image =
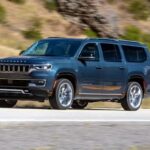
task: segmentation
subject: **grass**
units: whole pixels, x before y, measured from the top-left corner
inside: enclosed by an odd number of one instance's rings
[[[18,101],[16,107],[23,108],[37,108],[50,109],[50,105],[48,101],[43,102],[33,101],[35,102],[31,101]]]
[[[128,8],[127,8],[129,12],[133,14],[133,16],[135,19],[146,20],[148,19],[150,15],[149,4],[147,0],[133,0],[129,1],[129,3]]]
[[[127,40],[130,40],[142,42],[145,43],[150,49],[150,34],[149,33],[145,33],[141,31],[138,27],[131,25],[130,25],[126,27],[124,33],[124,35],[120,37]]]
[[[49,11],[53,11],[57,10],[57,5],[56,0],[45,0],[45,4],[44,4],[46,9]]]
[[[3,46],[0,46],[0,57],[14,56],[17,56],[19,54],[19,50],[14,49]]]
[[[40,31],[33,28],[30,28],[24,31],[22,31],[22,35],[23,34],[25,38],[30,39],[37,40],[42,39],[42,35]]]
[[[26,30],[22,31],[22,33],[26,39],[30,39],[37,40],[42,39],[42,35],[40,31],[42,26],[42,21],[41,23],[40,18],[34,18],[32,19],[32,23],[31,27]]]
[[[88,28],[84,30],[84,34],[89,37],[98,37],[97,33],[90,28]]]
[[[50,105],[48,101],[42,102],[44,103],[39,102],[27,101],[18,101],[16,107],[23,108],[39,108],[46,109],[50,109]],[[86,109],[93,109],[100,108],[104,109],[102,108],[115,109],[113,110],[117,109],[121,109],[122,108],[120,104],[119,103],[107,102],[96,102],[94,103],[89,103]],[[144,99],[142,106],[143,109],[150,109],[150,98],[145,98],[147,99]]]
[[[150,146],[148,145],[137,146],[133,145],[135,146],[132,146],[128,149],[131,150],[149,150],[150,148]]]
[[[107,0],[107,2],[111,4],[115,3],[115,0]]]
[[[4,7],[0,4],[0,23],[4,23],[6,19],[6,12]]]
[[[132,40],[139,41],[141,40],[141,35],[142,33],[140,29],[135,26],[131,25],[130,25],[126,27],[125,30],[124,35],[121,37],[128,40]]]
[[[3,12],[0,8],[0,45],[5,45],[14,48],[18,49],[22,49],[22,50],[29,46],[32,42],[38,39],[45,38],[51,36],[74,37],[86,37],[80,32],[71,32],[72,30],[72,24],[59,13],[56,11],[49,12],[45,7],[45,0],[41,1],[37,0],[25,0],[25,4],[22,5],[16,4],[12,1],[10,2],[7,0],[2,0],[0,3],[4,9],[5,13],[5,16]],[[6,24],[1,24],[1,22],[6,22]],[[34,30],[33,28],[32,26],[34,26]]]
[[[7,1],[13,2],[17,4],[24,4],[25,2],[25,0],[9,0]]]

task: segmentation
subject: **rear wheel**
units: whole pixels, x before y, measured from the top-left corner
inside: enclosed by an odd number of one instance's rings
[[[135,111],[139,109],[142,103],[143,95],[143,91],[141,85],[137,82],[129,82],[127,92],[125,98],[124,97],[121,101],[121,104],[125,111],[126,110],[131,111]]]
[[[0,100],[0,107],[3,108],[10,108],[16,105],[17,101],[18,100]]]
[[[73,101],[72,108],[75,109],[84,109],[88,104],[88,102],[87,101],[79,100],[75,100],[77,101]]]
[[[70,108],[73,102],[74,94],[74,89],[72,83],[67,79],[59,79],[57,82],[53,97],[50,100],[50,104],[53,109],[66,109]]]

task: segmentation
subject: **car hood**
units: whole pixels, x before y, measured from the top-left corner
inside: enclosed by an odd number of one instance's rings
[[[12,57],[2,58],[0,59],[0,63],[6,63],[11,64],[9,63],[14,64],[42,64],[53,63],[57,62],[58,63],[66,61],[71,58],[67,57],[55,57],[39,56],[18,56],[16,57]]]

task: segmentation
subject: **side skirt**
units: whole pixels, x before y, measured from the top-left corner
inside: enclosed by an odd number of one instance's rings
[[[74,99],[76,100],[80,100],[95,101],[114,101],[114,99],[118,100],[123,98],[125,95],[126,94],[102,94],[102,93],[94,95],[96,94],[92,93],[81,93],[78,95],[76,95]]]

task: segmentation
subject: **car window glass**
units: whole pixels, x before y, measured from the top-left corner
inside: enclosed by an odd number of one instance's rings
[[[44,55],[48,47],[48,42],[44,42],[46,43],[39,43],[37,48],[36,46],[34,51],[32,51],[32,55],[36,54],[37,55]]]
[[[121,62],[121,56],[118,45],[112,44],[101,43],[102,53],[103,51],[104,60],[110,62]]]
[[[94,57],[96,59],[100,58],[99,57],[99,53],[97,45],[94,43],[90,43],[86,45],[85,45],[80,55],[80,57]]]
[[[38,42],[37,42],[30,47],[25,51],[21,54],[23,55],[28,56],[55,56],[66,57],[70,57],[74,56],[81,44],[81,40],[69,40],[55,39],[57,40],[51,39],[53,40],[42,40]]]
[[[146,59],[146,54],[144,48],[140,47],[130,46],[122,46],[125,57],[128,62],[144,62]]]
[[[39,56],[40,55],[44,55],[48,47],[48,43],[41,43],[36,49],[36,50]]]

